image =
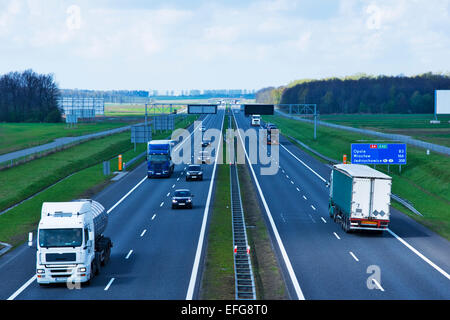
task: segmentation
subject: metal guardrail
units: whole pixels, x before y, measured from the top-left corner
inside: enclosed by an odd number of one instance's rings
[[[285,136],[299,144],[303,147],[317,156],[331,163],[336,164],[340,163],[340,162],[334,159],[325,156],[298,140],[290,136]],[[395,194],[391,194],[391,198],[400,203],[407,208],[416,214],[419,215],[423,217],[423,215],[416,209],[414,207],[408,200],[406,200]]]
[[[322,121],[316,121],[320,125],[350,131],[362,134],[370,135],[380,137],[385,139],[394,140],[400,141],[414,146],[430,150],[441,154],[450,155],[450,148],[448,147],[435,144],[418,140],[405,135],[395,134],[389,134],[381,132],[365,129],[355,128]],[[279,110],[275,110],[276,113],[285,117],[304,122],[313,123],[312,120],[303,119],[298,117],[294,115],[290,115]]]
[[[234,260],[235,282],[235,294],[236,300],[256,300],[256,295],[255,284],[250,256],[250,249],[248,245],[244,215],[240,192],[237,169],[235,163],[230,166],[230,186],[231,198],[232,220],[233,243],[234,247]]]

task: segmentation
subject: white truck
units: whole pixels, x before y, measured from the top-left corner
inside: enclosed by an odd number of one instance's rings
[[[260,126],[260,122],[261,118],[260,115],[252,115],[251,118],[251,125],[254,126]]]
[[[340,224],[345,232],[361,229],[381,231],[387,229],[390,218],[390,202],[392,178],[385,174],[369,167],[365,165],[349,164],[339,164],[333,166],[330,179],[329,215],[336,222]]]
[[[36,271],[37,281],[40,285],[65,282],[80,283],[89,283],[93,276],[99,273],[100,267],[109,261],[112,244],[111,239],[103,236],[108,220],[108,216],[103,206],[98,202],[88,199],[82,199],[69,202],[44,202],[42,206],[41,217],[38,228],[36,263]]]

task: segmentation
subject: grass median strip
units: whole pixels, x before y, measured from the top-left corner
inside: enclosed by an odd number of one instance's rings
[[[400,175],[398,166],[390,166],[389,174],[386,165],[377,165],[376,169],[391,175],[393,179],[392,192],[411,202],[416,209],[425,216],[420,217],[408,211],[402,210],[402,206],[393,202],[394,207],[406,213],[416,220],[448,239],[450,239],[450,170],[450,157],[435,153],[426,154],[426,150],[408,145],[407,154],[407,165],[403,166]],[[319,126],[317,132],[317,140],[313,140],[313,128],[312,124],[276,116],[263,116],[264,120],[277,124],[282,134],[292,137],[304,143],[325,156],[340,160],[345,153],[350,158],[351,144],[361,140],[374,141],[379,138],[369,136],[365,136],[343,130]]]

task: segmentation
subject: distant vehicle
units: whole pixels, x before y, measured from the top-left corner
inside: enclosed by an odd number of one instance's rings
[[[172,209],[183,207],[192,209],[193,205],[192,198],[195,196],[191,194],[191,193],[189,189],[176,189],[174,193],[172,199]]]
[[[42,206],[41,217],[38,228],[36,263],[37,282],[41,285],[53,283],[63,283],[69,281],[76,283],[89,283],[92,278],[99,273],[100,267],[109,261],[112,244],[111,239],[102,235],[107,226],[108,216],[104,207],[98,202],[88,199],[82,199],[69,202],[44,202]]]
[[[172,161],[171,153],[173,144],[174,142],[171,140],[155,140],[148,142],[147,155],[147,174],[148,178],[155,177],[155,176],[162,177],[170,177],[174,170],[175,165]]]
[[[267,123],[265,126],[267,138],[267,144],[270,145],[279,144],[279,131],[276,125],[271,123]]]
[[[251,125],[254,126],[260,126],[260,119],[261,121],[260,115],[252,115],[251,118]]]
[[[211,141],[202,141],[202,146],[203,148],[208,147],[211,143]]]
[[[331,174],[331,180],[329,204],[329,213],[332,218],[341,225],[345,232],[361,229],[370,230],[386,230],[388,226],[390,218],[390,200],[392,179],[390,176],[364,165],[350,164],[339,164],[333,166]]]
[[[201,131],[204,132],[206,131],[206,128],[203,124],[201,127]]]
[[[197,160],[198,162],[204,164],[209,164],[211,161],[210,155],[208,151],[201,151],[198,153]]]
[[[186,173],[186,181],[191,180],[198,180],[202,181],[203,179],[203,173],[202,169],[200,165],[189,165],[187,170]]]

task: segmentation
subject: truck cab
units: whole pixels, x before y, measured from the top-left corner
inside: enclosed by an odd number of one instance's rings
[[[36,267],[37,283],[42,284],[69,282],[89,282],[92,277],[99,272],[100,266],[108,261],[112,244],[109,238],[104,238],[101,233],[105,230],[107,223],[107,215],[103,206],[97,202],[90,200],[79,200],[70,202],[47,202],[43,203],[40,221],[38,227],[38,232],[36,260]]]
[[[251,125],[254,126],[260,126],[260,122],[261,118],[260,115],[256,115],[256,114],[251,116]]]
[[[149,142],[148,143],[147,154],[148,178],[155,177],[170,177],[174,170],[174,164],[171,155],[173,142],[170,140],[154,140]]]

